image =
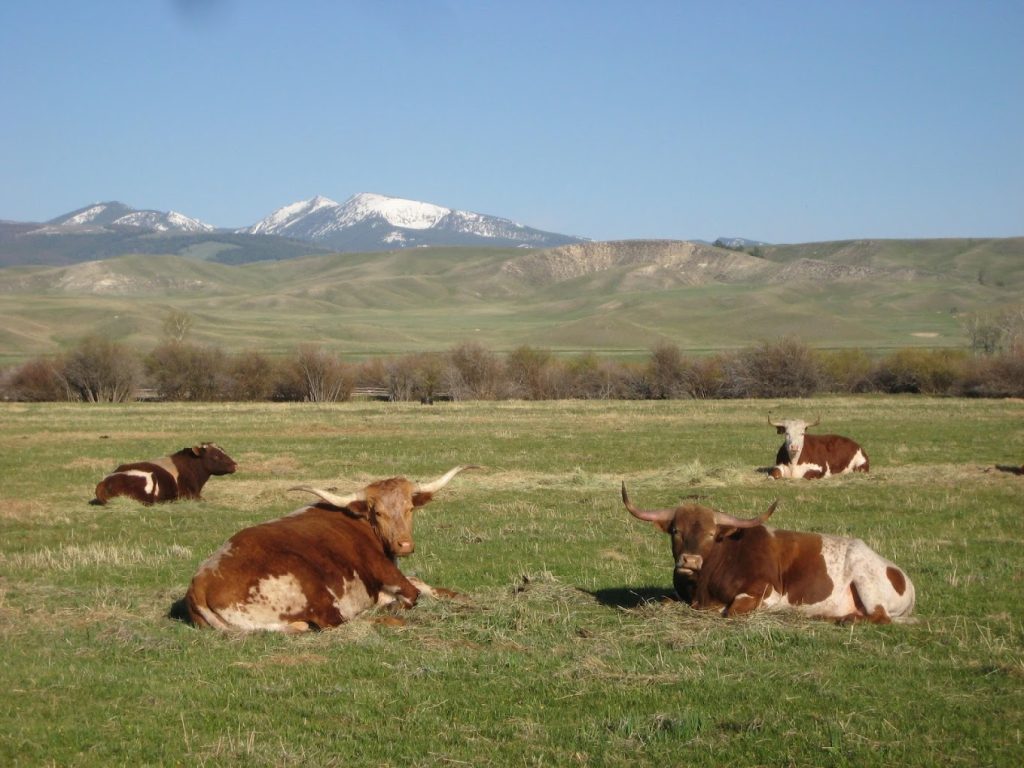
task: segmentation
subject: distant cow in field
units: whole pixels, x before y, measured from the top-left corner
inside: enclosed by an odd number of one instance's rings
[[[406,608],[413,606],[422,592],[432,596],[453,596],[449,590],[433,589],[417,579],[406,577],[397,567],[397,558],[412,554],[415,548],[412,534],[414,510],[426,504],[459,472],[477,467],[457,466],[433,482],[416,483],[400,477],[378,481],[344,497],[306,485],[291,489],[311,492],[323,500],[277,519],[239,531],[197,569],[185,598],[185,607],[193,625],[224,630],[299,632],[338,626],[370,608],[395,603]]]
[[[769,472],[772,478],[793,478],[816,479],[849,472],[869,472],[869,461],[867,455],[858,443],[846,437],[831,434],[821,435],[806,434],[806,430],[819,424],[820,418],[810,423],[800,420],[785,420],[773,423],[770,412],[767,421],[786,439],[776,455],[776,464]]]
[[[622,499],[628,511],[636,518],[650,522],[671,536],[674,561],[673,583],[680,598],[696,609],[720,609],[723,616],[741,615],[758,610],[793,610],[812,617],[844,621],[865,620],[875,623],[907,621],[915,603],[915,589],[905,572],[869,548],[862,540],[820,534],[771,529],[763,525],[776,508],[776,501],[758,518],[742,519],[690,502],[671,509],[641,510],[630,502],[623,482]]]
[[[110,499],[117,496],[127,496],[145,504],[183,499],[201,499],[201,490],[211,475],[222,475],[234,473],[237,468],[236,462],[214,443],[203,443],[190,448],[185,448],[169,456],[147,461],[122,464],[97,484],[93,504],[104,504]]]

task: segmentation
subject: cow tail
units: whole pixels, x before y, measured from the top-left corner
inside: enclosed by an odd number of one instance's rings
[[[229,625],[214,611],[210,609],[206,603],[204,590],[193,581],[185,597],[185,606],[190,621],[196,628],[211,628],[223,630],[231,629]]]

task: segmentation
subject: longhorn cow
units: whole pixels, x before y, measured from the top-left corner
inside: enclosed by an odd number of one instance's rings
[[[224,630],[297,632],[338,626],[372,607],[396,603],[405,608],[415,605],[420,594],[451,597],[455,593],[430,587],[418,579],[406,576],[398,569],[397,558],[413,554],[415,547],[412,534],[414,510],[424,505],[459,472],[477,467],[457,466],[433,482],[417,483],[398,477],[378,481],[345,496],[306,485],[289,489],[310,492],[322,500],[277,519],[239,531],[199,567],[185,596],[185,606],[193,625]]]
[[[759,611],[793,610],[812,617],[844,621],[867,620],[876,623],[907,621],[915,603],[915,591],[907,573],[869,548],[862,540],[821,534],[773,529],[763,525],[776,509],[777,501],[758,517],[743,519],[690,502],[673,508],[646,510],[633,506],[622,483],[622,498],[627,510],[638,519],[647,521],[671,536],[674,561],[673,582],[679,597],[696,609],[720,609],[724,617]]]

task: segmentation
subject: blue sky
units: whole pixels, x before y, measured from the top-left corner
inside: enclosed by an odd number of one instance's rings
[[[598,239],[749,237],[778,243],[844,238],[1024,236],[1024,1],[906,2],[662,2],[423,0],[304,1],[224,0],[107,0],[96,2],[38,0],[0,4],[0,218],[39,221],[102,200],[118,200],[138,208],[173,209],[221,227],[246,226],[285,204],[320,194],[342,201],[356,192],[376,192],[511,218],[531,226]]]

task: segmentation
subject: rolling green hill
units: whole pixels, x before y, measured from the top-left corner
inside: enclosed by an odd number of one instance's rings
[[[693,243],[658,240],[577,244],[549,250],[432,248],[368,254],[335,254],[233,265],[174,255],[133,255],[60,267],[12,267],[0,270],[0,362],[12,362],[65,349],[87,334],[100,334],[146,349],[159,342],[163,319],[174,309],[193,315],[193,340],[233,350],[251,349],[284,354],[302,343],[314,343],[354,357],[444,349],[471,339],[499,352],[525,344],[561,352],[591,350],[610,355],[640,355],[664,339],[696,352],[740,347],[792,333],[815,346],[880,350],[911,346],[961,346],[966,343],[961,325],[962,315],[1020,303],[1024,292],[1024,238],[995,240],[859,241],[762,247],[757,256]]]

